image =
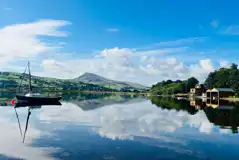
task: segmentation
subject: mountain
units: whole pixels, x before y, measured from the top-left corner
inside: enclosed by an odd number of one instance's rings
[[[39,91],[54,90],[72,90],[91,91],[117,91],[112,89],[106,88],[102,86],[80,82],[76,82],[71,79],[67,80],[63,79],[50,78],[46,77],[32,76],[32,82],[33,90]],[[16,88],[21,83],[21,91],[22,92],[28,91],[28,75],[23,75],[19,73],[11,72],[0,72],[0,88],[3,89],[13,89],[15,90]],[[21,78],[22,80],[22,84],[21,82]]]
[[[32,75],[32,83],[33,87],[42,89],[51,87],[58,90],[73,90],[92,91],[141,91],[147,88],[141,85],[128,82],[122,82],[110,80],[100,76],[90,73],[86,73],[81,76],[77,78],[73,79],[58,79],[54,78],[42,77]],[[28,88],[28,82],[27,75],[23,75],[19,73],[13,72],[0,72],[0,88],[16,88],[19,84],[21,80],[22,76],[24,76],[21,86],[25,87],[23,88]]]
[[[108,79],[92,73],[87,73],[87,72],[75,79],[73,80],[78,81],[80,81],[84,83],[89,83],[106,87],[106,88],[110,88],[119,90],[124,89],[129,89],[143,90],[148,89],[147,87],[136,83],[128,82],[119,81],[113,80]]]
[[[107,81],[109,80],[105,78],[95,74],[86,72],[87,73],[85,73],[77,78],[76,79],[82,82],[87,83],[98,83],[106,81]]]

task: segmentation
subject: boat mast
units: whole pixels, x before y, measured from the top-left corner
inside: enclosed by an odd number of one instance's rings
[[[32,92],[31,79],[30,66],[30,62],[28,60],[28,64],[29,78],[29,93],[31,93]]]
[[[15,107],[14,108],[18,122],[20,133],[22,138],[22,132],[20,123],[18,115]]]
[[[18,84],[18,88],[16,92],[19,93],[20,93],[20,88],[23,80],[23,76],[24,76],[27,70],[28,66],[27,65],[21,77],[21,80],[19,86]]]
[[[30,108],[28,108],[28,114],[26,124],[24,133],[23,138],[23,142],[22,140],[23,144],[25,141],[26,131],[27,133],[29,119],[31,114]]]

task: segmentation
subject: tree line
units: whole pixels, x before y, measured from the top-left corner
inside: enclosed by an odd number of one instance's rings
[[[219,70],[215,70],[215,71],[210,73],[205,81],[205,85],[208,89],[217,88],[232,88],[237,94],[238,96],[239,92],[239,74],[238,65],[234,63],[233,63],[230,68],[220,68]]]
[[[234,63],[228,68],[221,68],[210,73],[209,74],[204,83],[204,84],[207,89],[218,88],[231,88],[235,91],[238,96],[239,94],[239,74],[238,65]],[[199,81],[194,77],[192,77],[188,79],[183,81],[179,80],[174,81],[170,80],[159,82],[157,84],[153,85],[149,91],[151,93],[160,95],[169,94],[184,93],[188,93],[190,90],[190,88],[194,88],[197,83],[198,85]]]
[[[190,90],[190,88],[196,87],[194,86],[200,82],[194,77],[192,77],[188,79],[183,81],[179,80],[174,81],[170,80],[159,82],[157,84],[153,85],[149,91],[150,93],[160,95],[165,95],[180,93],[188,93]]]

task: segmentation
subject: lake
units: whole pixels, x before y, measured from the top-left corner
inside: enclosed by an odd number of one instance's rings
[[[191,101],[155,97],[149,98],[138,96],[103,95],[85,94],[63,94],[62,105],[40,106],[36,109],[32,109],[29,115],[29,121],[24,143],[22,143],[28,114],[28,107],[15,108],[10,104],[10,100],[14,97],[14,93],[1,92],[0,95],[1,102],[0,111],[0,159],[83,159],[92,160],[96,159],[107,160],[124,160],[129,159],[133,160],[184,159],[196,159],[200,160],[219,159],[239,159],[239,137],[238,133],[239,119],[239,105],[227,102],[203,102],[199,100],[192,99]]]

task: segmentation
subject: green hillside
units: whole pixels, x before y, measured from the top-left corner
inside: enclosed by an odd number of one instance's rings
[[[85,73],[85,74],[77,78],[73,79],[60,79],[45,77],[41,77],[32,75],[32,84],[33,88],[42,89],[50,88],[56,90],[75,90],[94,91],[141,91],[147,87],[141,86],[142,85],[126,82],[121,82],[110,80],[100,76],[93,74],[89,73]],[[23,80],[22,83],[21,88],[26,88],[27,90],[28,84],[28,75],[26,74],[22,74],[14,72],[0,72],[0,89],[16,88],[20,83],[21,79]]]
[[[106,87],[107,88],[118,89],[116,90],[127,89],[131,90],[135,89],[140,90],[144,90],[148,88],[144,86],[136,83],[126,82],[117,81],[108,79],[97,75],[92,73],[85,73],[79,77],[73,80],[75,81],[79,81],[81,82],[94,84]]]

